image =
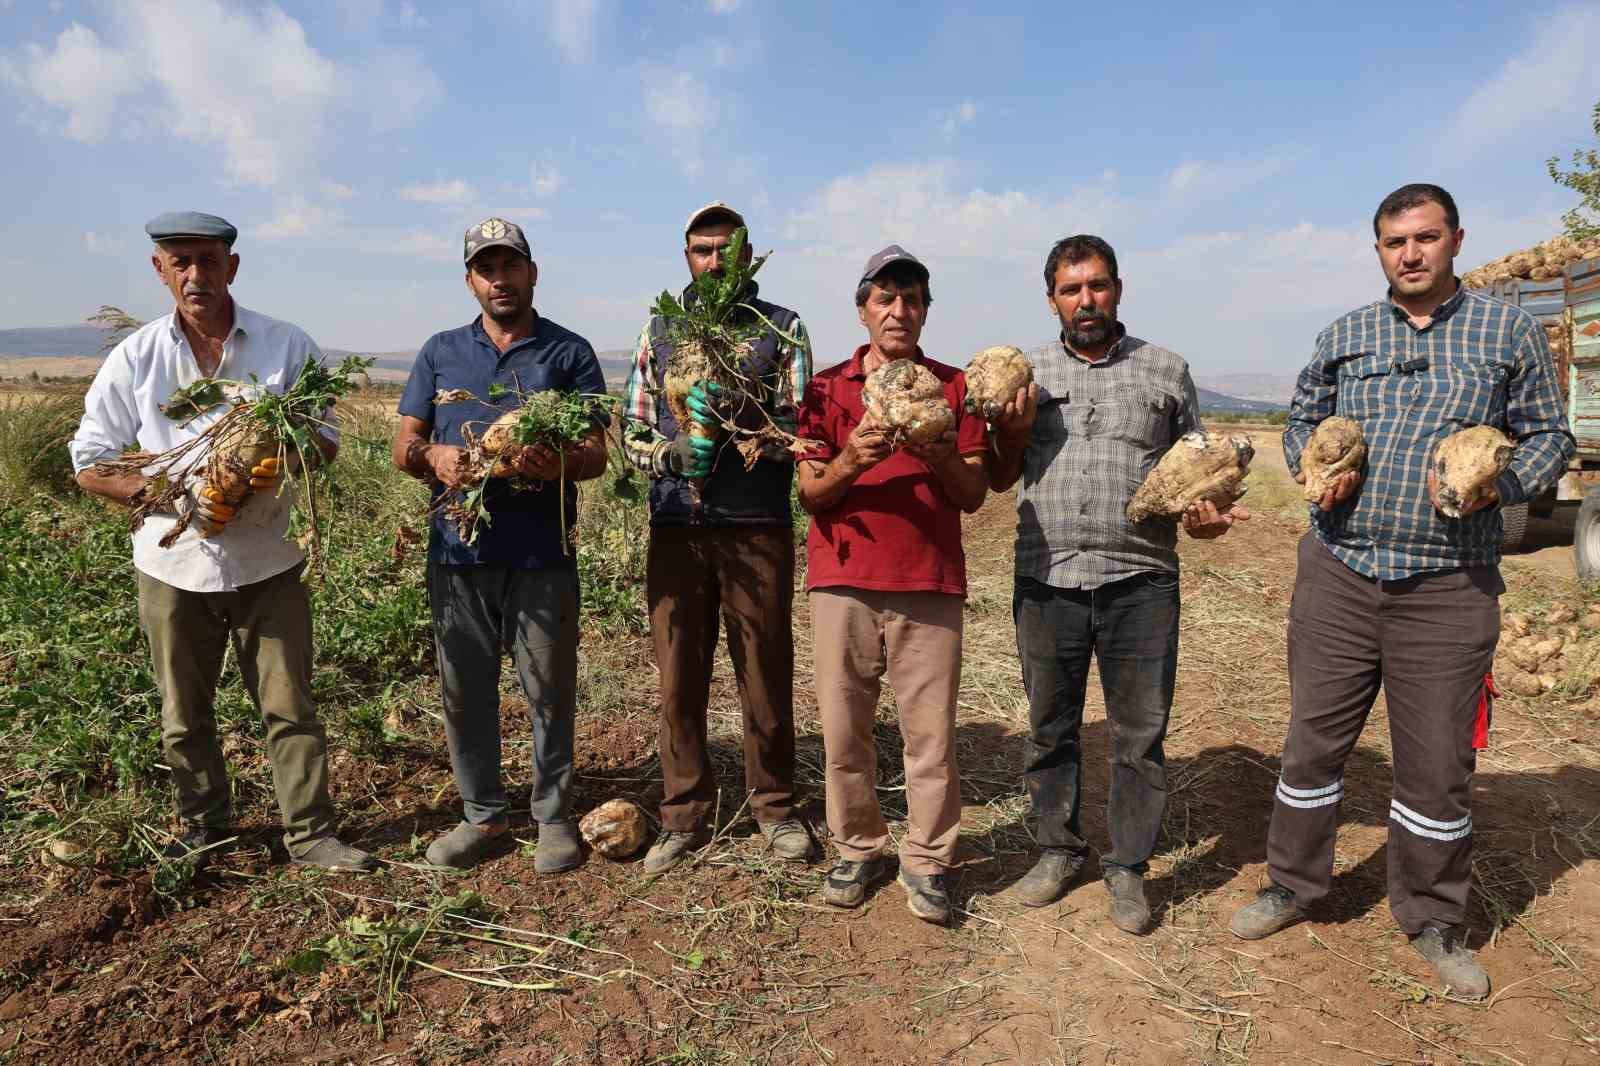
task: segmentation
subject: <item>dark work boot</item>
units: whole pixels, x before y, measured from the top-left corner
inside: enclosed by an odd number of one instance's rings
[[[1019,901],[1028,907],[1043,907],[1061,899],[1085,862],[1083,856],[1063,851],[1047,850],[1025,876],[1016,883],[1014,890]]]
[[[1490,983],[1486,973],[1463,942],[1464,937],[1460,926],[1438,925],[1430,924],[1419,934],[1411,938],[1411,943],[1432,966],[1446,991],[1465,999],[1480,1000],[1488,995]]]
[[[1144,890],[1143,876],[1133,871],[1118,867],[1110,867],[1104,873],[1104,881],[1110,897],[1109,916],[1112,924],[1122,931],[1137,935],[1145,933],[1150,926],[1150,913]]]
[[[1303,919],[1304,913],[1294,902],[1293,893],[1273,882],[1258,893],[1255,900],[1235,912],[1229,924],[1230,931],[1241,939],[1250,940],[1261,939]]]

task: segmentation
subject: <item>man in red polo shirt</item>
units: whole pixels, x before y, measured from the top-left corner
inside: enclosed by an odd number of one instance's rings
[[[944,875],[953,862],[961,805],[953,739],[966,583],[960,515],[977,511],[986,495],[984,421],[964,414],[966,387],[962,371],[925,358],[918,344],[931,300],[928,269],[896,244],[869,258],[856,293],[856,305],[869,339],[849,360],[812,378],[799,413],[799,435],[816,446],[802,459],[798,489],[801,506],[811,515],[807,580],[814,635],[815,681],[826,754],[825,787],[828,826],[841,857],[828,876],[823,895],[826,903],[855,907],[884,872],[888,832],[876,794],[876,757],[873,730],[881,678],[887,670],[896,699],[904,745],[908,832],[899,852],[899,881],[907,890],[909,910],[923,920],[943,924],[951,917]],[[956,422],[943,438],[923,446],[894,447],[882,428],[865,419],[862,392],[867,374],[893,359],[915,359],[941,380]]]

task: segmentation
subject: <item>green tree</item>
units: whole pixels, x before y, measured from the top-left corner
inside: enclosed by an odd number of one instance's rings
[[[1562,170],[1559,166],[1559,157],[1552,156],[1546,163],[1552,180],[1580,194],[1580,204],[1562,217],[1566,234],[1573,239],[1582,240],[1600,236],[1600,152],[1593,148],[1575,150],[1571,157],[1572,170]],[[1593,130],[1600,141],[1600,103],[1597,103],[1592,113]]]

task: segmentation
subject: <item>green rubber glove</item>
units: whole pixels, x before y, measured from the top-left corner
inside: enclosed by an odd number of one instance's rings
[[[720,385],[713,382],[699,381],[692,386],[686,397],[686,405],[694,419],[708,426],[720,426],[724,420],[723,408],[725,404],[724,398],[726,390]]]
[[[716,442],[712,439],[693,436],[683,431],[676,437],[667,453],[668,463],[675,473],[692,478],[707,477],[711,471],[716,451]]]

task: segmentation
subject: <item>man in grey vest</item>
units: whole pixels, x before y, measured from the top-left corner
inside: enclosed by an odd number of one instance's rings
[[[707,706],[721,610],[743,715],[745,777],[749,808],[773,852],[786,859],[813,861],[819,850],[794,807],[793,644],[791,624],[795,552],[791,510],[792,456],[784,447],[767,446],[752,466],[724,439],[697,438],[679,430],[661,388],[672,347],[663,320],[653,316],[641,333],[624,403],[628,458],[650,476],[651,533],[647,593],[655,655],[660,673],[661,722],[659,748],[665,787],[660,812],[662,833],[643,861],[646,874],[665,872],[710,839],[707,823],[716,799],[716,782],[707,747]],[[811,377],[812,359],[807,333],[795,312],[759,298],[753,281],[743,299],[770,322],[742,369],[755,386],[737,399],[706,382],[694,386],[687,403],[703,424],[760,425],[768,419],[792,433],[796,402]],[[685,228],[685,258],[693,279],[709,272],[721,277],[724,250],[746,221],[730,206],[716,201],[693,213]],[[697,502],[690,486],[704,478]]]

